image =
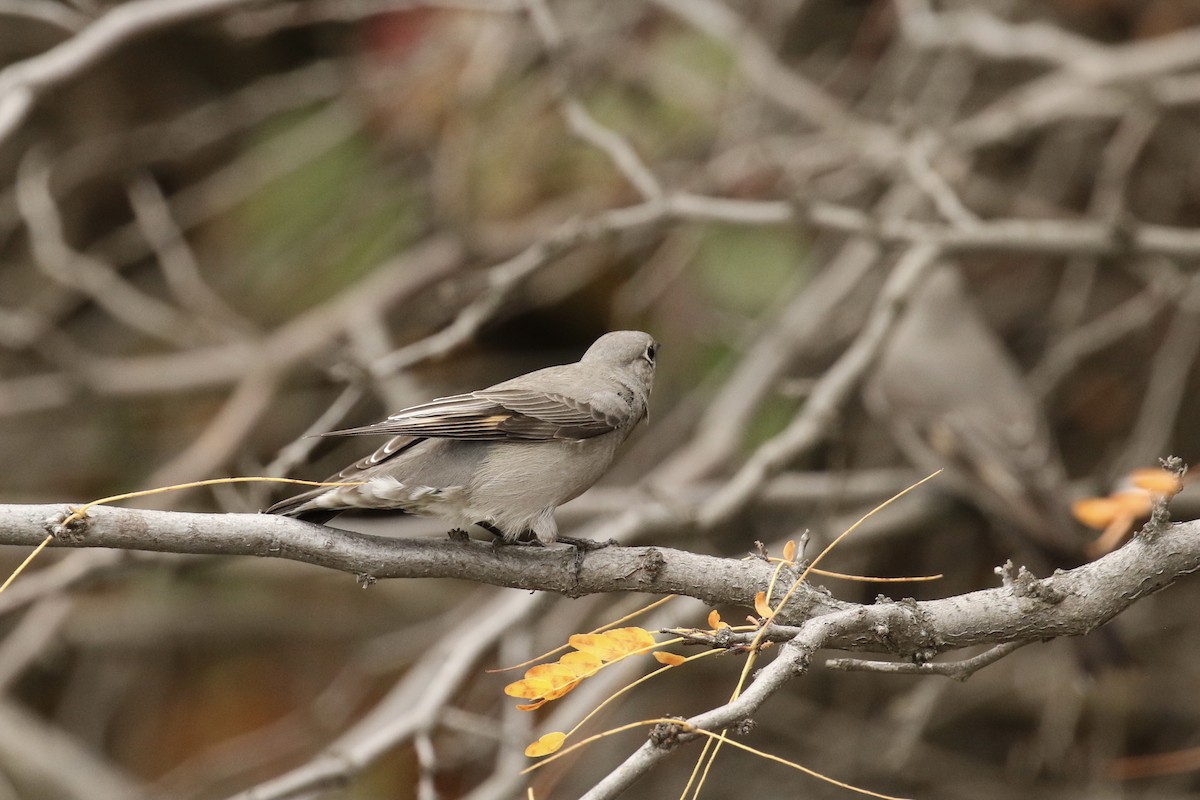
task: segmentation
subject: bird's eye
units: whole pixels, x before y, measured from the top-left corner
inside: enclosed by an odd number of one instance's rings
[[[654,364],[659,345],[656,343],[652,343],[647,348],[643,356],[643,357],[648,363],[652,365]]]

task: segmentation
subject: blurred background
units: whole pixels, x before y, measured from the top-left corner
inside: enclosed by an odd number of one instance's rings
[[[603,483],[558,514],[567,535],[642,503],[665,503],[683,518],[807,407],[831,365],[892,309],[880,291],[903,268],[961,277],[940,293],[908,287],[909,315],[871,349],[872,364],[752,503],[714,524],[636,529],[629,540],[736,557],[808,532],[820,546],[875,504],[941,465],[947,475],[873,519],[827,566],[866,575],[946,574],[936,584],[828,584],[838,598],[941,597],[998,585],[993,569],[1010,557],[1044,575],[1102,553],[1069,512],[1074,499],[1107,496],[1129,472],[1172,453],[1193,464],[1200,454],[1195,361],[1200,348],[1200,3],[1184,0],[949,1],[899,0],[434,2],[0,1],[0,503],[61,503],[230,474],[324,478],[372,446],[304,435],[374,421],[399,408],[577,358],[605,330],[641,328],[663,343],[650,417]],[[83,551],[48,551],[0,599],[0,798],[224,798],[259,786],[259,797],[482,798],[524,796],[522,748],[546,727],[564,729],[605,695],[602,682],[534,715],[515,712],[489,668],[519,662],[631,610],[648,597],[543,598],[442,580],[382,581],[362,590],[350,575],[276,561]],[[748,743],[873,790],[917,797],[1200,797],[1198,585],[1188,580],[1131,608],[1094,653],[1065,640],[1025,648],[965,682],[811,670],[759,714]],[[597,730],[648,715],[693,714],[725,701],[742,663],[719,657],[647,687],[591,725]],[[727,750],[708,779],[708,797],[800,790],[815,798],[850,795]],[[536,797],[577,797],[642,741],[630,732],[535,775]],[[287,492],[243,484],[162,495],[132,506],[255,512]],[[330,744],[355,755],[347,778],[291,795],[281,781],[312,766]],[[677,796],[695,758],[686,748],[633,790],[636,797]],[[392,536],[444,536],[441,526],[417,519],[335,520]],[[705,609],[677,600],[646,625],[703,624]],[[4,548],[5,573],[28,551]],[[633,663],[607,690],[650,667]]]

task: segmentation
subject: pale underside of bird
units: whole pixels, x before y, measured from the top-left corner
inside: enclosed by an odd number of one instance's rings
[[[457,527],[478,524],[510,542],[528,532],[545,545],[559,538],[554,509],[585,491],[609,469],[619,447],[645,415],[653,380],[658,344],[647,333],[620,330],[600,337],[578,362],[541,369],[478,391],[438,399],[403,410],[376,424],[335,432],[329,435],[391,435],[382,447],[328,480],[356,485],[319,488],[276,503],[268,512],[321,521],[351,509],[388,509],[440,518]]]

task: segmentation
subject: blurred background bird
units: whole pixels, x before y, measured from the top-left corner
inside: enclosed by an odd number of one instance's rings
[[[1025,380],[1020,369],[967,291],[959,271],[948,265],[938,265],[914,295],[864,388],[864,400],[869,412],[883,422],[908,460],[924,471],[945,470],[938,482],[997,522],[1002,534],[1018,533],[1011,544],[1032,544],[1052,566],[1067,566],[1083,562],[1087,539],[1070,516],[1071,489],[1043,408]],[[1013,553],[1027,559],[1033,553]]]

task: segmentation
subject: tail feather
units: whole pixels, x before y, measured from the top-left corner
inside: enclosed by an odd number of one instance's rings
[[[311,508],[304,508],[308,503],[324,493],[327,489],[321,488],[296,495],[282,500],[274,504],[267,509],[266,513],[288,516],[319,524],[323,524],[339,514],[341,510],[315,507]]]

